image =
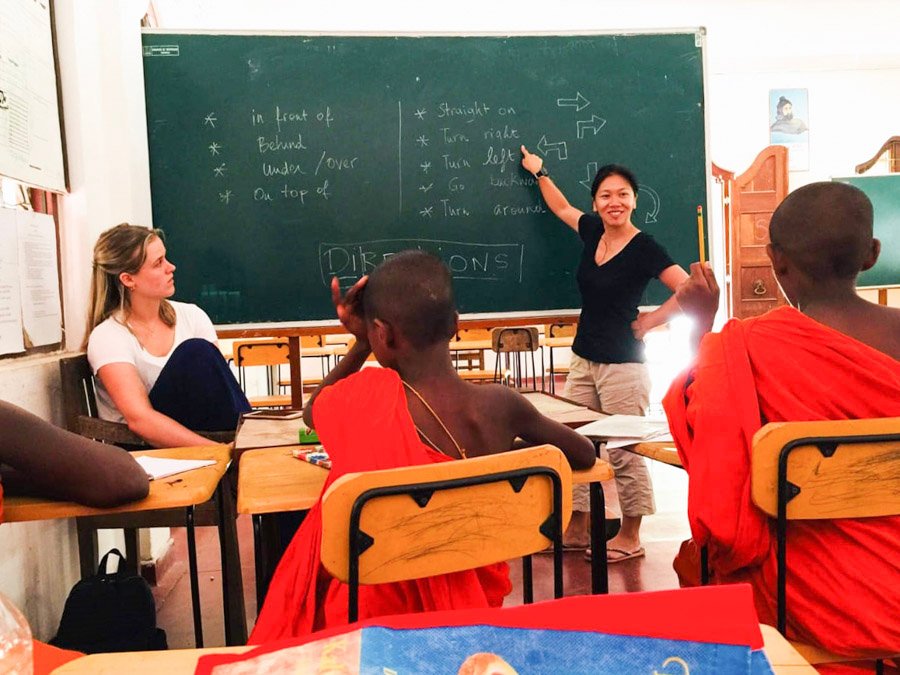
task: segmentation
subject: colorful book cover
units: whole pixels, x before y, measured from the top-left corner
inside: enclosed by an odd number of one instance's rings
[[[242,655],[213,655],[201,657],[197,675],[242,675],[246,673],[365,673],[383,675],[429,673],[509,675],[513,673],[645,673],[649,675],[680,675],[710,673],[771,674],[748,584],[605,596],[580,596],[510,608],[435,612],[370,619],[353,627],[336,627],[305,637],[263,646]]]

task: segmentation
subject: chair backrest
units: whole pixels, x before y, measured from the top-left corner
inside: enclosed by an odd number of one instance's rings
[[[900,418],[780,423],[766,424],[753,438],[751,484],[753,501],[763,512],[778,518],[779,464],[784,463],[785,516],[786,520],[805,519],[856,518],[895,515],[900,514]]]
[[[577,326],[575,323],[552,323],[545,325],[545,336],[554,338],[559,337],[575,337]]]
[[[469,328],[458,330],[452,341],[464,341],[487,340],[491,339],[491,329],[485,328]]]
[[[301,348],[320,348],[325,346],[324,335],[300,335],[300,342]]]
[[[545,549],[552,540],[560,549],[561,537],[571,515],[571,470],[562,452],[554,446],[548,445],[458,461],[344,475],[329,487],[322,500],[323,524],[321,562],[335,578],[350,583],[352,595],[357,584],[373,584],[420,578],[474,568],[527,555]]]
[[[132,432],[127,425],[98,419],[94,378],[86,354],[85,353],[59,359],[62,401],[66,427],[69,431],[98,441],[120,445],[149,447],[143,439]]]
[[[538,331],[536,327],[517,327],[513,328],[509,327],[505,328],[500,327],[493,329],[491,334],[492,344],[492,350],[497,353],[522,352],[533,352],[537,350],[539,345]]]
[[[860,518],[900,515],[900,418],[778,423],[763,426],[753,437],[751,465],[751,494],[753,502],[767,514],[776,518],[777,560],[777,601],[778,629],[783,635],[786,627],[787,521],[806,519]]]
[[[66,429],[79,435],[98,441],[134,449],[150,447],[142,438],[130,430],[126,424],[98,419],[94,377],[85,353],[63,358],[59,360],[62,400]],[[222,431],[216,432],[198,431],[199,434],[216,442],[230,442],[234,440],[234,431]]]
[[[235,341],[233,345],[233,353],[235,366],[239,368],[254,366],[274,366],[289,363],[289,346],[287,338],[276,338],[268,340],[257,340]]]

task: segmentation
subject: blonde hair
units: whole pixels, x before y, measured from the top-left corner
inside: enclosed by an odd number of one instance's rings
[[[136,274],[142,267],[146,259],[147,245],[155,238],[163,239],[163,231],[155,229],[123,223],[106,230],[100,235],[94,248],[93,263],[87,328],[82,349],[86,349],[90,334],[95,327],[119,311],[118,320],[125,321],[131,312],[130,291],[120,282],[119,275],[123,273]],[[176,324],[175,308],[166,300],[162,300],[159,311],[160,319],[170,327]]]

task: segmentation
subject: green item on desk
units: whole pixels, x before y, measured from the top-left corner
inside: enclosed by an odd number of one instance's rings
[[[299,431],[299,444],[317,444],[320,442],[316,432],[312,429],[309,429],[305,427],[301,427]]]

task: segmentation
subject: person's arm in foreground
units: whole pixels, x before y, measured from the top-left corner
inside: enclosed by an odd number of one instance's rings
[[[523,396],[511,389],[506,388],[513,419],[513,427],[521,438],[531,445],[551,444],[559,448],[566,457],[573,469],[589,469],[595,464],[596,455],[593,443],[586,437],[560,423],[550,419],[543,415]]]
[[[362,293],[369,276],[364,276],[348,290],[345,296],[341,298],[339,282],[336,277],[332,279],[331,289],[332,299],[338,318],[347,331],[354,336],[355,342],[349,351],[325,377],[322,382],[313,393],[304,408],[303,415],[304,422],[308,428],[315,428],[313,415],[314,401],[323,389],[359,371],[371,352],[365,323],[362,310]]]
[[[4,474],[4,487],[13,493],[20,492],[73,501],[90,506],[109,507],[144,498],[149,492],[148,476],[128,452],[115,446],[102,444],[59,428],[16,406],[0,401],[0,428],[4,429],[0,444],[0,462],[12,467],[12,471]]]
[[[697,262],[690,265],[690,276],[676,289],[675,298],[684,313],[693,319],[694,323],[692,338],[695,349],[699,344],[701,339],[706,333],[711,332],[718,307],[720,290],[709,262],[701,263]]]

